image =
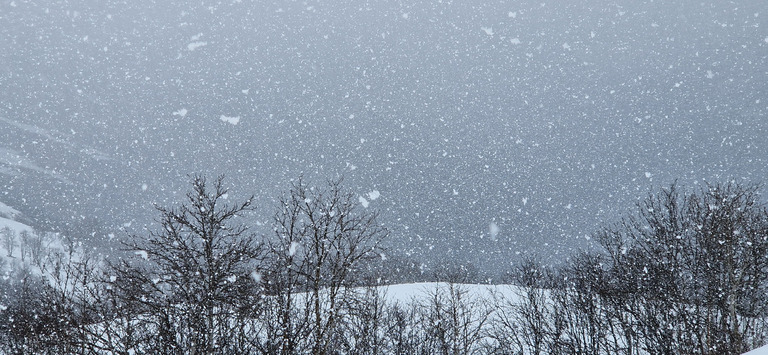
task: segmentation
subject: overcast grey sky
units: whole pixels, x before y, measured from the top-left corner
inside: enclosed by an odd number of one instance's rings
[[[257,219],[267,222],[275,196],[300,174],[314,183],[344,175],[347,187],[364,197],[374,189],[382,195],[368,206],[382,211],[382,220],[392,231],[392,249],[432,262],[450,255],[486,265],[507,262],[513,256],[534,251],[558,258],[588,244],[587,235],[629,211],[637,199],[676,180],[687,186],[730,179],[765,183],[767,147],[768,5],[762,1],[635,1],[628,4],[612,1],[569,2],[451,1],[221,1],[86,1],[34,2],[15,0],[0,4],[0,117],[0,199],[31,215],[60,223],[90,220],[118,227],[133,220],[132,229],[149,222],[152,203],[171,204],[187,189],[187,173],[226,174],[236,199],[255,193],[261,207]],[[491,239],[491,224],[499,228]]]

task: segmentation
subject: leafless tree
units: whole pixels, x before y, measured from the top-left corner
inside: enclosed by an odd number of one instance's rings
[[[470,294],[469,289],[464,285],[453,282],[438,283],[435,289],[427,291],[426,298],[418,303],[419,309],[420,325],[425,334],[425,349],[428,353],[443,354],[456,354],[465,355],[482,353],[483,349],[481,343],[485,335],[484,329],[489,320],[492,310],[483,298]]]
[[[510,275],[513,285],[507,286],[509,293],[493,292],[492,299],[495,311],[489,324],[488,335],[493,340],[488,346],[489,352],[499,354],[544,354],[553,353],[553,344],[557,335],[553,330],[553,325],[554,314],[551,295],[551,290],[554,277],[553,271],[546,268],[531,258],[525,260],[516,266]]]
[[[15,248],[18,244],[16,240],[16,231],[9,227],[5,226],[0,230],[0,234],[2,234],[2,244],[6,251],[8,257],[12,257],[15,250]]]
[[[356,294],[350,301],[347,308],[348,318],[342,325],[338,333],[339,338],[334,343],[343,345],[337,348],[347,349],[346,353],[362,355],[384,354],[386,350],[386,327],[385,319],[387,307],[386,293],[374,284],[367,286],[355,288]]]
[[[22,262],[26,261],[26,257],[30,252],[30,243],[32,239],[32,233],[28,230],[22,230],[19,234],[19,245],[21,260]]]
[[[199,353],[208,354],[250,351],[247,344],[234,342],[234,336],[242,327],[233,328],[243,319],[239,311],[256,307],[249,303],[255,299],[246,295],[259,294],[261,286],[253,276],[262,257],[262,245],[238,219],[253,209],[251,198],[236,204],[227,203],[227,191],[223,185],[223,177],[216,178],[211,185],[203,176],[193,176],[192,189],[187,195],[186,203],[174,208],[158,207],[160,230],[150,232],[147,236],[134,235],[125,244],[132,257],[113,264],[110,271],[115,279],[111,286],[116,298],[130,307],[141,322],[148,323],[144,330],[156,335],[149,339],[156,342],[145,347],[143,351],[159,351],[165,353]],[[141,336],[141,329],[136,333]]]
[[[630,344],[633,353],[638,346],[651,353],[738,354],[764,342],[768,333],[764,323],[768,313],[765,297],[768,286],[768,213],[756,186],[731,183],[708,185],[700,190],[684,194],[676,185],[650,196],[638,205],[638,213],[598,234],[606,254],[610,287],[602,289],[602,298]]]
[[[265,271],[269,294],[273,296],[277,326],[268,338],[277,339],[276,349],[282,354],[292,354],[310,351],[314,354],[327,354],[338,345],[340,327],[348,318],[347,311],[355,305],[356,293],[352,288],[355,274],[366,260],[380,257],[379,245],[388,232],[377,222],[377,212],[359,207],[359,201],[353,193],[345,191],[340,180],[328,181],[326,188],[312,188],[299,180],[292,185],[290,192],[281,196],[275,218],[275,237],[271,239],[269,263]]]

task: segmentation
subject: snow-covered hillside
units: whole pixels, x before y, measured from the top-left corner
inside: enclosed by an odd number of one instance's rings
[[[23,231],[34,232],[33,228],[23,223],[14,220],[16,217],[21,215],[19,211],[11,207],[4,203],[0,202],[0,237],[2,237],[2,241],[0,241],[0,258],[8,262],[10,258],[20,258],[21,252],[19,248],[14,247],[10,257],[8,254],[7,244],[5,240],[5,235],[6,231],[11,231],[13,233],[14,239],[18,239],[18,237]],[[14,244],[18,244],[18,240],[16,240]]]
[[[61,234],[36,230],[26,222],[27,218],[16,209],[0,201],[0,274],[10,274],[21,269],[25,269],[37,273],[43,273],[47,265],[55,258],[64,256],[59,252],[65,249]],[[77,253],[73,253],[69,256],[78,255],[79,249]]]
[[[15,234],[17,236],[23,231],[27,231],[32,232],[33,228],[24,224],[15,221],[10,219],[0,217],[0,232],[8,226]],[[7,249],[4,243],[0,246],[0,253],[3,253],[0,257],[7,258],[8,256]],[[20,257],[20,252],[18,248],[15,248],[12,254],[11,253],[12,257]]]
[[[2,202],[0,202],[0,217],[11,218],[11,219],[16,218],[14,217],[20,214],[20,212],[19,211],[9,206]]]
[[[397,284],[393,285],[381,286],[379,289],[380,294],[389,302],[393,303],[406,304],[416,301],[417,302],[425,300],[426,296],[434,294],[437,290],[446,290],[451,284],[440,282],[425,282],[421,283]],[[483,300],[491,301],[495,297],[510,300],[517,300],[522,289],[513,285],[492,285],[470,284],[454,284],[453,286],[465,292],[468,299]]]
[[[764,346],[746,353],[743,355],[768,355],[768,345]]]

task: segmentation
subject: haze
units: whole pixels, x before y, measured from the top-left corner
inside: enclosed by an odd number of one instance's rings
[[[589,234],[631,211],[634,201],[675,181],[690,187],[712,181],[766,182],[768,147],[768,60],[768,5],[762,1],[633,1],[546,2],[504,1],[197,1],[117,1],[37,2],[17,0],[0,2],[0,199],[36,222],[58,228],[98,227],[97,238],[124,230],[138,231],[156,215],[151,204],[174,204],[188,190],[189,174],[225,175],[234,200],[255,194],[260,208],[255,220],[269,222],[277,195],[299,176],[317,184],[343,175],[345,185],[382,213],[381,220],[391,231],[390,251],[429,262],[464,260],[483,266],[502,265],[530,253],[557,258],[590,245]]]

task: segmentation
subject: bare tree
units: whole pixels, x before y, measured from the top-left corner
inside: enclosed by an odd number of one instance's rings
[[[355,291],[351,289],[356,279],[354,275],[366,259],[379,257],[379,245],[388,232],[377,221],[377,212],[360,208],[356,195],[343,189],[340,180],[329,181],[325,188],[310,188],[300,180],[292,185],[291,190],[280,198],[278,209],[275,215],[275,236],[271,241],[269,263],[265,272],[269,285],[269,293],[274,296],[278,326],[269,338],[278,339],[276,346],[281,354],[295,354],[310,349],[313,354],[327,354],[336,347],[341,323],[345,322],[347,310],[354,305]]]
[[[23,262],[25,261],[26,257],[29,253],[30,245],[32,238],[32,233],[28,230],[22,230],[19,234],[19,246],[20,250],[21,260]]]
[[[420,324],[426,336],[425,350],[429,353],[466,355],[482,353],[483,349],[481,343],[485,335],[484,329],[490,318],[492,310],[483,298],[471,294],[466,286],[453,282],[438,283],[435,289],[427,291],[427,298],[418,304],[420,312]]]
[[[74,296],[82,290],[83,282],[87,280],[68,261],[62,261],[62,266],[57,274],[50,270],[42,270],[43,275],[38,274],[39,270],[32,272],[24,267],[15,270],[9,279],[3,298],[0,314],[0,353],[17,354],[82,354],[91,353],[81,331],[91,315],[79,308]]]
[[[8,226],[4,226],[1,231],[0,229],[0,234],[2,234],[2,240],[3,246],[6,250],[8,257],[12,257],[16,246],[18,245],[16,239],[16,231]]]
[[[581,354],[607,354],[610,341],[612,324],[605,309],[602,297],[602,289],[606,283],[603,267],[602,255],[583,253],[572,258],[563,271],[563,276],[560,286],[552,288],[552,296],[555,306],[556,319],[561,316],[565,321],[563,334],[555,341],[559,343],[558,347],[568,353]]]
[[[489,325],[488,335],[493,341],[489,348],[491,352],[501,354],[540,354],[555,353],[553,349],[556,335],[553,329],[554,314],[551,296],[551,289],[554,277],[553,271],[544,267],[533,259],[527,259],[517,265],[510,276],[514,285],[509,287],[509,295],[496,291],[492,295],[493,304],[496,309]]]
[[[385,320],[387,305],[386,294],[376,286],[372,285],[357,288],[355,297],[350,300],[348,308],[349,319],[341,324],[341,328],[338,333],[340,338],[335,342],[343,344],[350,354],[385,354],[386,346]]]
[[[426,335],[420,324],[419,317],[419,307],[414,301],[406,304],[395,303],[387,306],[384,313],[385,344],[386,354],[414,354],[425,353]]]
[[[603,283],[611,286],[602,290],[602,298],[631,345],[627,350],[636,352],[638,346],[651,353],[732,354],[742,353],[764,341],[768,335],[764,320],[768,314],[765,297],[768,285],[768,213],[756,186],[732,183],[711,185],[690,193],[682,193],[676,185],[650,196],[638,205],[638,213],[598,234],[607,258],[609,281]]]
[[[148,330],[157,335],[150,339],[156,342],[143,350],[170,353],[201,353],[206,354],[251,351],[240,347],[245,345],[232,343],[233,326],[243,319],[238,311],[242,309],[253,309],[253,305],[243,303],[255,299],[245,295],[260,293],[260,284],[252,277],[262,256],[262,246],[243,224],[237,223],[238,219],[253,209],[251,198],[236,204],[226,203],[227,191],[223,186],[223,176],[209,184],[203,176],[193,176],[192,189],[187,195],[186,203],[174,208],[156,207],[160,213],[160,229],[145,236],[134,235],[125,244],[132,257],[111,266],[110,273],[116,276],[113,286],[114,296],[142,315],[138,318],[149,320]]]
[[[39,266],[42,264],[43,252],[43,247],[44,243],[42,234],[36,231],[32,231],[29,236],[29,238],[26,243],[26,249],[30,258],[30,262],[32,265]]]
[[[729,183],[708,186],[697,191],[682,193],[676,184],[639,202],[637,213],[595,234],[603,251],[582,253],[574,256],[551,277],[546,276],[541,267],[531,262],[524,263],[516,272],[518,284],[522,286],[517,303],[496,298],[497,308],[489,335],[494,339],[490,351],[501,353],[678,354],[739,354],[764,343],[768,337],[766,295],[768,291],[768,211],[760,199],[758,187]],[[542,281],[552,279],[552,284],[542,287]]]

